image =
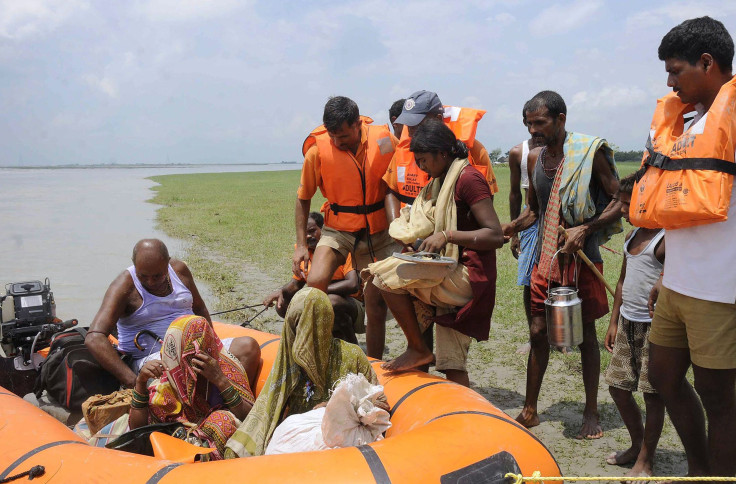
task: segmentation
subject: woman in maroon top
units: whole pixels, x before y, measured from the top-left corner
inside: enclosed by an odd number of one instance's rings
[[[427,119],[417,127],[410,146],[419,167],[443,185],[451,167],[462,169],[455,179],[454,194],[457,230],[446,230],[435,225],[435,232],[424,239],[418,250],[439,253],[449,244],[456,244],[459,250],[458,261],[462,266],[442,280],[430,294],[426,288],[416,291],[410,287],[399,289],[387,287],[378,275],[373,282],[382,291],[385,301],[407,337],[408,347],[402,355],[382,365],[388,370],[399,371],[415,368],[430,363],[434,357],[432,351],[424,342],[412,299],[416,297],[427,304],[443,307],[444,314],[433,319],[437,324],[437,370],[445,373],[448,379],[466,385],[470,385],[465,365],[470,337],[480,341],[488,339],[492,312],[495,300],[496,262],[495,250],[503,245],[504,241],[499,221],[494,209],[488,184],[482,174],[467,162],[467,148],[444,123],[435,119]]]

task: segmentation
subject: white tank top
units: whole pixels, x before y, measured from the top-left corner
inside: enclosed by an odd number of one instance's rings
[[[520,182],[521,188],[529,188],[529,180],[527,164],[529,152],[530,152],[529,147],[528,140],[524,140],[522,144],[521,170],[521,177]]]
[[[679,229],[667,230],[666,241],[667,258],[663,282],[664,286],[674,291],[691,297],[708,301],[730,304],[736,303],[736,246],[736,208],[736,184],[734,182],[731,197],[727,221]]]
[[[168,273],[172,287],[172,292],[167,296],[161,297],[155,296],[146,291],[138,279],[133,265],[127,268],[132,277],[135,287],[143,300],[141,305],[132,315],[118,319],[117,325],[119,350],[136,358],[142,358],[159,351],[160,345],[147,335],[139,337],[139,344],[144,347],[144,351],[138,350],[134,343],[134,337],[139,331],[146,329],[163,338],[172,321],[182,316],[194,314],[192,309],[193,301],[192,293],[180,280],[173,268],[169,264]]]
[[[629,244],[639,230],[637,227],[624,245],[624,253],[626,260],[626,273],[622,289],[622,303],[619,311],[623,317],[633,322],[651,322],[648,309],[648,297],[652,287],[658,281],[663,265],[656,259],[655,250],[659,242],[665,234],[665,230],[660,230],[649,242],[642,252],[633,256],[628,250]]]

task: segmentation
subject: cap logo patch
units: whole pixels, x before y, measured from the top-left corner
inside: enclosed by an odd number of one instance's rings
[[[410,98],[408,99],[407,99],[404,105],[404,109],[408,111],[412,110],[415,106],[415,100]]]

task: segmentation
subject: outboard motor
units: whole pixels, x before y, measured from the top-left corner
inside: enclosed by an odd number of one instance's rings
[[[6,284],[6,297],[12,297],[15,320],[29,324],[51,322],[56,317],[56,308],[54,298],[50,288],[50,282],[47,277],[43,284],[39,281],[34,281]]]
[[[36,371],[43,358],[37,351],[48,346],[53,335],[77,324],[77,320],[63,322],[57,318],[54,297],[50,287],[50,282],[47,277],[44,282],[32,281],[6,284],[6,294],[0,297],[1,310],[0,315],[0,357],[0,385],[13,391],[24,389],[30,382],[31,388],[36,377]]]
[[[50,288],[50,282],[47,277],[44,282],[32,281],[6,284],[6,295],[2,297],[2,320],[0,321],[2,329],[2,348],[8,357],[23,349],[28,362],[32,342],[46,324],[56,322],[56,311],[54,298]],[[44,343],[44,341],[37,341],[37,343]],[[39,350],[44,346],[38,346]]]

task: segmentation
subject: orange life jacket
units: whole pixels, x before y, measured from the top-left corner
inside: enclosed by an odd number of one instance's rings
[[[371,125],[373,119],[361,116],[367,134],[364,149],[365,158],[359,161],[349,152],[338,149],[333,143],[323,125],[313,130],[304,142],[302,151],[304,155],[312,145],[316,145],[319,153],[321,176],[322,182],[319,190],[327,200],[320,210],[324,213],[325,225],[339,231],[354,232],[367,228],[372,235],[388,228],[384,206],[385,184],[381,181],[395,152],[388,127],[384,125]]]
[[[411,138],[408,134],[408,128],[404,127],[399,143],[396,148],[396,161],[395,165],[398,193],[394,193],[400,201],[402,207],[412,203],[422,188],[429,182],[430,176],[419,168],[410,149]],[[443,121],[452,130],[456,137],[464,142],[469,149],[473,146],[478,123],[486,111],[467,108],[462,108],[451,106],[444,106],[444,114]],[[486,166],[479,166],[469,153],[469,161],[486,179],[488,170]]]
[[[644,157],[631,198],[630,218],[633,225],[650,228],[676,229],[723,221],[727,218],[736,166],[735,160],[736,140],[736,76],[722,87],[704,119],[684,130],[684,114],[694,111],[694,106],[683,104],[674,92],[658,100]]]

